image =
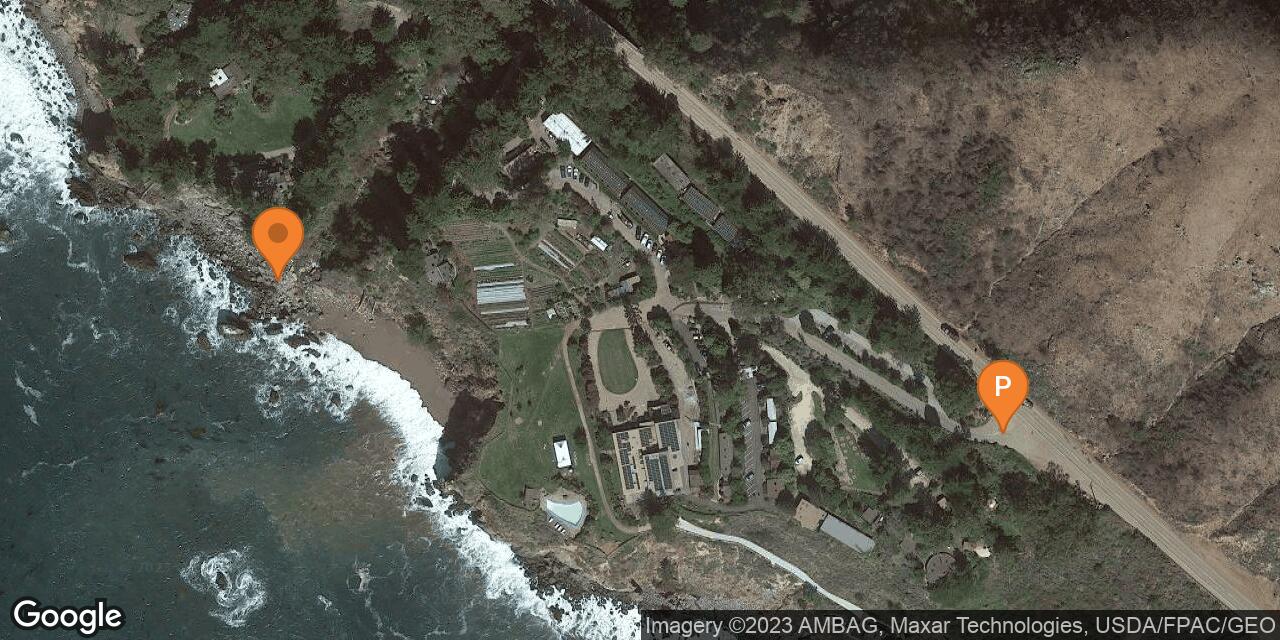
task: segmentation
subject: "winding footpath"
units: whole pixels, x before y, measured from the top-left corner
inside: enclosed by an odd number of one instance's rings
[[[1041,467],[1052,462],[1098,500],[1151,540],[1157,547],[1223,604],[1233,609],[1280,609],[1276,589],[1267,581],[1251,574],[1203,538],[1182,530],[1168,520],[1135,487],[1084,453],[1083,443],[1040,409],[1026,406],[1014,417],[1006,435],[999,435],[992,421],[972,433],[975,437],[1011,447]],[[648,63],[640,49],[619,35],[615,35],[616,49],[633,72],[665,93],[673,94],[682,113],[711,136],[728,140],[750,170],[796,216],[825,230],[835,241],[843,256],[866,280],[901,305],[917,308],[922,329],[938,344],[947,346],[970,361],[975,372],[981,371],[991,360],[968,342],[950,339],[941,329],[942,318],[880,258],[863,244],[837,216],[812,197],[776,160],[756,146],[752,140],[733,129],[719,111],[688,88]]]
[[[746,548],[770,561],[775,566],[786,571],[811,586],[823,596],[844,609],[862,612],[862,608],[828,591],[808,576],[808,574],[794,565],[750,540],[705,529],[680,518],[676,524],[676,528],[696,536],[721,542],[736,544]]]
[[[594,435],[585,414],[568,350],[568,341],[580,323],[576,320],[566,325],[560,346],[561,354],[565,370],[587,444],[591,467],[601,498],[601,508],[614,526],[622,532],[634,535],[650,530],[650,525],[634,526],[623,523],[615,514],[607,487],[603,480],[599,467],[600,461],[594,441]]]

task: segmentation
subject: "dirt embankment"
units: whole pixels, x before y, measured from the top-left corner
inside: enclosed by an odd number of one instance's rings
[[[1162,510],[1205,533],[1229,535],[1248,552],[1280,565],[1274,528],[1257,515],[1280,503],[1280,464],[1271,450],[1280,401],[1274,369],[1231,365],[1254,348],[1268,322],[1280,315],[1280,238],[1274,204],[1280,196],[1280,58],[1273,18],[1244,3],[1209,3],[1173,17],[1139,11],[1107,21],[1065,20],[1062,29],[1005,46],[975,37],[946,39],[873,60],[827,58],[815,62],[793,52],[710,85],[719,97],[740,96],[745,83],[756,96],[757,136],[775,148],[818,194],[829,181],[829,197],[863,236],[881,249],[945,314],[1033,370],[1039,400],[1157,501]],[[1232,397],[1231,406],[1211,407],[1208,398]]]

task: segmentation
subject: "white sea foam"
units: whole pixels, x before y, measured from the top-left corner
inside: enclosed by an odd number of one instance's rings
[[[595,597],[573,601],[563,591],[536,592],[509,546],[491,537],[464,514],[449,514],[452,500],[439,494],[429,482],[411,482],[411,478],[435,480],[434,466],[443,429],[427,411],[419,394],[395,371],[364,358],[346,343],[330,337],[300,350],[289,347],[284,338],[301,327],[291,326],[282,335],[268,336],[259,325],[245,343],[220,337],[215,327],[218,310],[244,311],[249,301],[245,291],[234,285],[223,268],[203,256],[189,238],[176,238],[160,256],[161,269],[188,287],[187,308],[179,311],[180,324],[194,340],[202,330],[216,348],[229,348],[262,355],[275,381],[306,380],[311,387],[310,400],[343,417],[360,398],[372,404],[403,439],[396,475],[412,493],[408,508],[424,511],[466,560],[485,577],[487,597],[511,602],[515,607],[541,619],[567,637],[612,639],[638,636],[639,614],[634,608]],[[22,13],[18,0],[0,0],[0,122],[0,148],[16,159],[0,173],[0,206],[8,195],[35,182],[54,184],[67,213],[82,210],[71,198],[64,181],[74,170],[72,162],[78,143],[68,125],[75,111],[72,85],[44,38]],[[267,592],[246,566],[241,552],[234,550],[211,556],[193,558],[183,576],[195,588],[213,586],[219,608],[212,612],[234,627],[260,606]],[[217,588],[217,565],[238,566],[230,590]],[[92,320],[89,326],[96,340],[104,334]],[[37,420],[33,407],[23,407],[34,424]],[[417,497],[425,497],[431,506],[420,506]]]
[[[20,376],[15,370],[15,383],[19,390],[20,390],[25,394],[37,400],[42,400],[44,393],[24,383]]]
[[[39,426],[38,417],[35,410],[33,406],[27,405],[23,405],[24,412],[25,412],[30,422],[34,425]]]
[[[252,572],[246,553],[233,549],[209,556],[199,555],[192,558],[180,573],[183,580],[197,592],[212,594],[216,607],[209,614],[221,620],[230,627],[243,627],[251,615],[265,605],[268,594],[263,583]]]
[[[76,111],[73,86],[49,45],[32,21],[24,16],[19,0],[0,0],[0,85],[3,89],[3,106],[0,110],[0,147],[13,155],[16,162],[0,176],[0,199],[31,181],[32,176],[66,177],[73,168],[73,154],[78,145],[69,125]],[[72,200],[62,179],[57,181],[65,204]]]
[[[485,577],[487,598],[506,599],[522,611],[540,618],[559,631],[570,637],[612,639],[636,636],[639,628],[639,613],[634,608],[601,598],[571,599],[558,589],[542,593],[535,591],[510,546],[495,539],[473,522],[466,513],[449,514],[454,502],[434,489],[435,465],[444,428],[430,415],[417,391],[394,370],[361,356],[353,347],[329,335],[318,343],[295,349],[286,343],[287,337],[304,329],[301,324],[289,324],[282,334],[268,335],[262,325],[253,326],[251,337],[241,342],[217,336],[218,309],[247,307],[247,296],[229,280],[224,269],[201,255],[189,241],[178,241],[158,259],[164,271],[189,283],[191,309],[183,324],[192,335],[202,331],[221,347],[262,355],[271,372],[267,379],[281,382],[300,379],[309,381],[307,401],[342,418],[360,399],[370,404],[398,433],[402,441],[396,476],[412,492],[409,508],[426,512],[447,540]],[[418,503],[417,497],[425,497],[429,507]]]

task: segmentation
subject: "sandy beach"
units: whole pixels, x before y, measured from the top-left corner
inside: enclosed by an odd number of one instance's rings
[[[308,295],[309,301],[316,305],[318,311],[305,319],[307,324],[313,331],[329,333],[351,345],[367,359],[376,361],[394,370],[407,380],[420,395],[432,416],[441,424],[445,424],[454,403],[454,395],[447,387],[440,373],[438,361],[435,354],[425,347],[410,340],[407,334],[394,320],[376,315],[366,306],[357,307],[358,296],[337,293],[327,288],[316,288]]]

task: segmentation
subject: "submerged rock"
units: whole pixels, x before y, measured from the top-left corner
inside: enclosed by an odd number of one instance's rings
[[[202,331],[196,336],[196,343],[198,347],[207,352],[212,350],[212,345],[207,333],[208,332]]]
[[[293,335],[286,339],[286,344],[292,348],[296,349],[309,344],[313,344],[318,342],[318,336],[308,331]],[[318,356],[318,352],[314,352],[312,356]]]
[[[0,246],[9,245],[12,241],[12,232],[9,226],[0,220]]]
[[[248,318],[242,314],[235,313],[227,310],[219,311],[217,327],[220,334],[227,337],[239,340],[247,340],[251,334],[251,327]]]
[[[124,263],[133,268],[139,270],[149,271],[157,268],[158,264],[156,258],[150,251],[144,250],[134,252],[123,255]]]

